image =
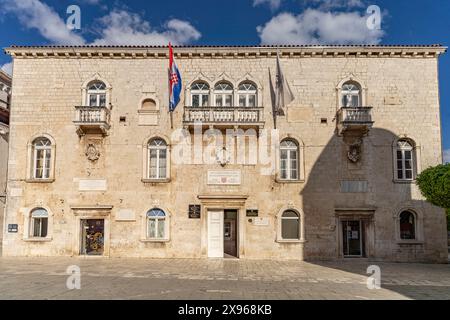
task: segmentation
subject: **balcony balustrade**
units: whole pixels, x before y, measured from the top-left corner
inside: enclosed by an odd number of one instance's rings
[[[80,136],[89,133],[100,133],[107,136],[107,133],[110,128],[110,110],[106,107],[77,106],[76,105],[75,110],[76,110],[74,123],[77,127],[77,132]]]
[[[338,112],[337,117],[338,133],[341,135],[345,133],[350,131],[354,133],[359,133],[363,135],[367,133],[373,125],[372,117],[371,113],[372,107],[342,107]]]

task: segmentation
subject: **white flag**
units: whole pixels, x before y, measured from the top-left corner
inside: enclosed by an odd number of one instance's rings
[[[284,112],[286,105],[287,105],[294,100],[294,96],[286,79],[283,74],[279,57],[277,53],[277,62],[276,85],[276,97],[275,104],[278,115],[283,115],[286,113]]]

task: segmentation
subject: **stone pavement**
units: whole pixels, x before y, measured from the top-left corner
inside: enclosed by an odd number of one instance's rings
[[[351,260],[339,262],[307,262],[227,259],[208,260],[182,259],[162,260],[158,259],[56,258],[0,258],[0,299],[190,299],[194,300],[201,299],[450,299],[450,265],[379,263],[362,260]],[[367,277],[367,266],[377,264],[381,269],[382,288],[378,290],[369,290],[366,285]],[[66,283],[68,276],[66,269],[73,264],[81,268],[81,290],[67,290]]]

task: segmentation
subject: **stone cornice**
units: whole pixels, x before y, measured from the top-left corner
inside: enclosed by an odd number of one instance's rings
[[[350,45],[346,46],[229,46],[183,46],[175,47],[175,54],[178,59],[201,58],[241,58],[253,58],[276,57],[278,51],[283,58],[318,57],[343,58],[347,57],[424,58],[435,58],[447,51],[447,47],[439,45],[407,46],[393,46],[371,45],[363,46]],[[4,50],[14,58],[92,58],[115,59],[142,59],[155,58],[166,59],[168,55],[168,48],[164,46],[13,46]]]

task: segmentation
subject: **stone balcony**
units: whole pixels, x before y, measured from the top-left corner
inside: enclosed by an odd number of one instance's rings
[[[79,136],[87,134],[98,134],[107,135],[110,128],[110,110],[106,107],[75,106],[75,120],[73,121],[77,128],[77,132]]]
[[[372,107],[342,107],[337,114],[337,122],[338,134],[342,135],[346,133],[351,133],[357,135],[363,135],[367,134],[372,127],[374,123],[371,113]]]
[[[184,107],[183,123],[185,127],[194,126],[194,124],[199,125],[217,127],[261,128],[264,127],[264,107],[188,107]]]

